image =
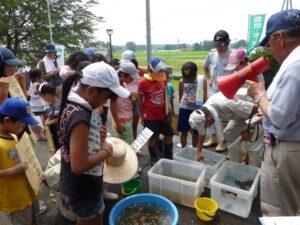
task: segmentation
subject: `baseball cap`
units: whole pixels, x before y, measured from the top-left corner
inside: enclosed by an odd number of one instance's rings
[[[9,49],[5,47],[0,47],[0,62],[3,62],[5,64],[15,66],[22,64],[23,64],[23,62],[15,57],[14,53]]]
[[[197,77],[197,72],[198,68],[196,64],[192,62],[187,62],[185,63],[184,63],[181,69],[183,82],[186,83],[194,83],[195,81],[196,75]]]
[[[166,70],[166,65],[164,61],[160,58],[152,58],[149,65],[150,69],[153,71],[152,76],[154,80],[158,81],[162,81],[166,80],[166,74],[161,72]]]
[[[0,107],[0,114],[4,116],[12,117],[22,121],[23,123],[31,125],[37,125],[38,123],[38,121],[37,121],[32,117],[29,103],[26,101],[22,99],[18,98],[9,98],[5,99]]]
[[[205,123],[206,121],[206,117],[204,113],[201,109],[199,109],[192,112],[189,118],[189,123],[192,129],[193,129],[197,130],[200,135],[205,135],[206,133]]]
[[[245,50],[243,48],[239,48],[239,49],[232,51],[229,57],[227,67],[226,65],[225,70],[235,70],[238,65],[242,62],[244,62],[248,61]]]
[[[84,52],[84,53],[89,56],[93,56],[97,53],[91,48],[86,48]]]
[[[224,30],[220,30],[216,32],[214,36],[214,39],[213,39],[216,46],[224,46],[225,42],[230,41],[229,36],[229,34]]]
[[[137,70],[135,66],[132,62],[124,61],[125,62],[121,62],[118,71],[120,71],[124,73],[129,74],[132,78],[133,80],[137,80],[139,77]]]
[[[52,52],[56,52],[55,45],[51,44],[47,44],[45,48],[45,52],[47,53]]]
[[[134,52],[130,50],[127,50],[122,53],[122,57],[120,61],[121,62],[127,61],[131,61],[132,59],[136,59],[136,55],[135,52]]]
[[[93,63],[89,65],[82,70],[83,77],[81,79],[81,83],[87,85],[94,86],[102,88],[108,88],[112,91],[119,96],[123,98],[128,98],[130,94],[125,88],[121,87],[117,73],[115,69],[106,63],[102,61],[103,62],[99,62]]]
[[[300,25],[300,10],[296,9],[290,9],[288,10],[283,10],[279,12],[272,15],[269,19],[267,23],[265,36],[259,44],[259,46],[264,46],[266,45],[268,41],[268,37],[273,33],[279,30],[295,27]]]

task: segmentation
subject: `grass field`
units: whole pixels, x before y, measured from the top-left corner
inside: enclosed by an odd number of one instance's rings
[[[152,53],[152,57],[160,57],[165,60],[167,66],[173,67],[173,74],[180,74],[181,67],[184,63],[188,61],[192,61],[197,64],[198,68],[198,72],[199,74],[203,74],[203,64],[204,60],[207,55],[208,52],[204,51],[158,51]],[[136,52],[137,59],[139,63],[139,65],[143,66],[147,66],[147,57],[146,52]],[[114,57],[117,58],[121,58],[121,53],[114,53]]]

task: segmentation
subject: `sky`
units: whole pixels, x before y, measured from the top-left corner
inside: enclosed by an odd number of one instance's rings
[[[226,30],[229,34],[232,42],[242,39],[247,39],[248,25],[248,19],[249,15],[266,14],[267,18],[271,15],[281,10],[284,0],[150,0],[151,28],[151,40],[152,44],[183,44],[181,43],[192,44],[206,40],[212,40],[215,32],[221,29]],[[137,44],[146,44],[146,0],[98,0],[99,4],[91,10],[93,13],[104,18],[105,23],[101,23],[97,25],[97,31],[95,32],[97,39],[105,42],[109,42],[109,37],[106,32],[106,29],[113,29],[113,33],[111,37],[113,45],[124,45],[128,42],[134,42]],[[300,9],[300,0],[292,0],[292,7],[296,9]]]

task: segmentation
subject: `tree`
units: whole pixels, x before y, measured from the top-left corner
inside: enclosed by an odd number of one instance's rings
[[[198,43],[194,43],[193,46],[193,51],[201,51],[202,49],[201,50],[201,45]]]
[[[129,51],[130,50],[134,52],[136,52],[136,46],[135,42],[128,42],[126,43],[126,47]]]
[[[10,48],[17,54],[23,53],[27,51],[36,52],[41,51],[44,47],[46,43],[49,43],[49,29],[47,9],[47,0],[34,0],[30,1],[16,0],[9,1],[5,0],[0,0],[0,42]],[[55,0],[50,1],[50,8],[54,43],[64,44],[68,50],[73,50],[78,49],[93,42],[93,27],[96,22],[101,22],[102,18],[92,14],[88,9],[97,4],[97,0],[65,0],[63,1]]]

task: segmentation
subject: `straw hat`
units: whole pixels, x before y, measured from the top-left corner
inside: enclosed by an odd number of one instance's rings
[[[131,179],[137,171],[138,165],[138,160],[136,154],[126,142],[118,138],[113,137],[109,137],[105,140],[109,143],[112,144],[113,150],[113,155],[109,157],[108,156],[107,162],[104,163],[104,171],[103,178],[104,182],[108,183],[115,184],[123,183]]]

